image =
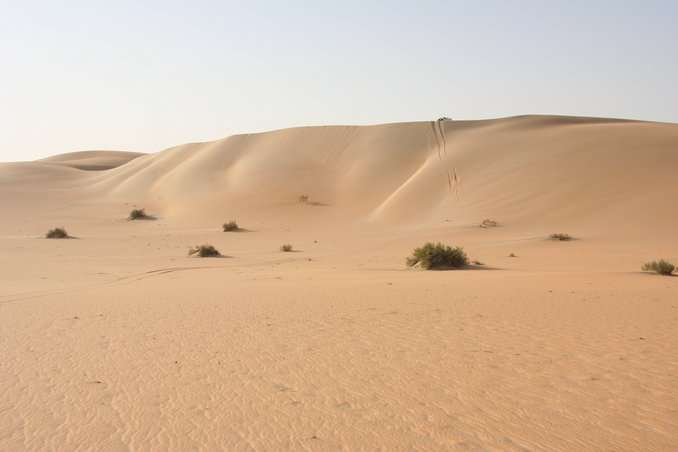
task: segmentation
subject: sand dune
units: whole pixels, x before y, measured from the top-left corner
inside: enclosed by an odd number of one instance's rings
[[[596,118],[525,116],[485,121],[420,122],[371,126],[305,127],[229,137],[214,142],[185,144],[152,154],[105,151],[69,153],[33,162],[0,163],[0,273],[3,279],[0,294],[0,450],[674,450],[678,440],[678,347],[676,298],[678,279],[639,272],[641,262],[662,258],[678,263],[675,198],[678,193],[678,125]],[[462,246],[480,264],[456,273],[406,270],[404,257],[427,240]],[[186,247],[211,242],[226,256],[218,259],[187,258]],[[75,240],[44,240],[38,237],[54,226],[65,226]],[[133,207],[144,207],[153,221],[126,221]],[[221,223],[236,219],[242,232],[222,233]],[[569,242],[547,240],[551,232],[566,232],[576,239]],[[485,217],[498,221],[497,228],[478,228]],[[279,253],[281,243],[293,243],[296,253]]]
[[[57,165],[72,167],[77,169],[95,171],[112,169],[127,163],[132,160],[146,154],[120,151],[81,151],[57,155],[40,160],[38,161],[50,163]]]

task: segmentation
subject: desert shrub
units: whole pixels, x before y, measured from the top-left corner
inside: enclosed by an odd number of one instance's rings
[[[232,220],[223,224],[223,230],[224,232],[233,231],[237,231],[239,228],[236,222],[237,221]]]
[[[554,233],[550,235],[550,238],[554,240],[564,241],[568,241],[572,239],[571,238],[568,234],[560,233]]]
[[[654,261],[643,264],[642,270],[647,271],[653,271],[660,274],[665,275],[670,275],[674,271],[676,267],[672,264],[662,259],[658,261]]]
[[[309,199],[308,195],[300,195],[298,198],[298,202],[303,203],[307,203]]]
[[[418,264],[426,270],[449,267],[454,268],[459,268],[469,264],[469,259],[463,250],[458,247],[453,248],[439,243],[435,244],[428,242],[423,247],[414,249],[412,256],[406,259],[406,264],[411,267]]]
[[[221,255],[219,251],[213,246],[208,244],[203,244],[190,249],[188,253],[190,257],[195,255],[200,257],[204,257],[219,256]]]
[[[145,214],[145,209],[133,209],[130,213],[128,219],[131,220],[139,219],[147,217],[146,212]]]
[[[495,221],[490,219],[485,219],[479,226],[482,228],[488,228],[497,226],[499,224]]]
[[[285,252],[290,252],[293,250],[293,246],[290,244],[284,244],[280,246],[280,251]]]
[[[517,257],[514,253],[510,253],[509,257]]]
[[[45,237],[48,238],[64,238],[68,237],[68,235],[64,227],[58,227],[60,228],[55,228],[51,229],[46,233]]]

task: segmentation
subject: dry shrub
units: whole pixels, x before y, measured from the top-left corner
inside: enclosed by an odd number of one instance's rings
[[[406,259],[406,264],[411,267],[418,265],[427,270],[439,268],[460,268],[469,264],[469,260],[462,248],[457,247],[453,248],[439,243],[435,244],[430,242],[420,248],[416,248],[413,252],[412,256]]]
[[[239,228],[236,222],[237,221],[232,220],[223,224],[223,231],[226,232],[233,231],[237,231]]]
[[[208,257],[221,256],[220,252],[213,246],[208,244],[203,244],[190,249],[188,253],[189,256]]]
[[[672,264],[662,259],[658,261],[654,261],[643,264],[642,270],[647,271],[653,271],[659,274],[664,275],[669,275],[673,273],[676,267]]]
[[[49,230],[44,237],[49,238],[64,238],[68,237],[68,235],[64,227],[57,227],[59,228],[54,228]]]

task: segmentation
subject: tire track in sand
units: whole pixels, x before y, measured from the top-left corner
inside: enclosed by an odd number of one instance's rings
[[[443,166],[446,175],[447,185],[447,201],[444,207],[440,209],[435,217],[420,227],[411,232],[401,236],[364,249],[358,252],[348,252],[341,255],[360,254],[367,252],[386,248],[403,242],[430,229],[436,224],[441,222],[448,209],[458,196],[461,184],[461,179],[457,170],[448,157],[447,152],[447,137],[443,125],[443,121],[431,121],[430,125],[435,141],[435,152]]]
[[[297,258],[290,258],[266,261],[227,265],[196,266],[178,267],[166,267],[145,271],[135,273],[117,278],[109,281],[97,282],[81,286],[76,286],[50,290],[38,291],[19,292],[11,294],[0,295],[0,304],[29,299],[39,298],[48,296],[70,294],[89,290],[126,285],[141,281],[152,277],[171,273],[196,270],[217,269],[226,269],[249,268],[258,266],[282,264],[306,260],[305,256]]]
[[[449,158],[447,154],[447,139],[443,124],[444,121],[431,121],[432,128],[438,144],[438,157],[443,164],[445,169],[448,183],[448,205],[452,203],[457,198],[460,188],[461,182],[458,171]]]

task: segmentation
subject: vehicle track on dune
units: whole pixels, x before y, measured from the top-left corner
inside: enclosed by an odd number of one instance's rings
[[[438,150],[437,154],[444,167],[446,173],[448,184],[448,205],[455,201],[458,195],[461,181],[457,169],[450,160],[447,154],[447,139],[443,124],[443,121],[432,121],[431,123],[436,140],[438,144],[437,148]]]
[[[435,152],[444,169],[447,185],[447,199],[444,205],[430,221],[411,232],[391,240],[385,241],[371,247],[365,248],[361,252],[345,253],[348,254],[360,254],[371,251],[383,249],[403,242],[430,229],[435,225],[442,221],[449,208],[457,198],[460,191],[461,179],[459,173],[448,157],[447,152],[447,137],[443,125],[443,121],[431,121],[431,130],[433,134],[435,142]]]

